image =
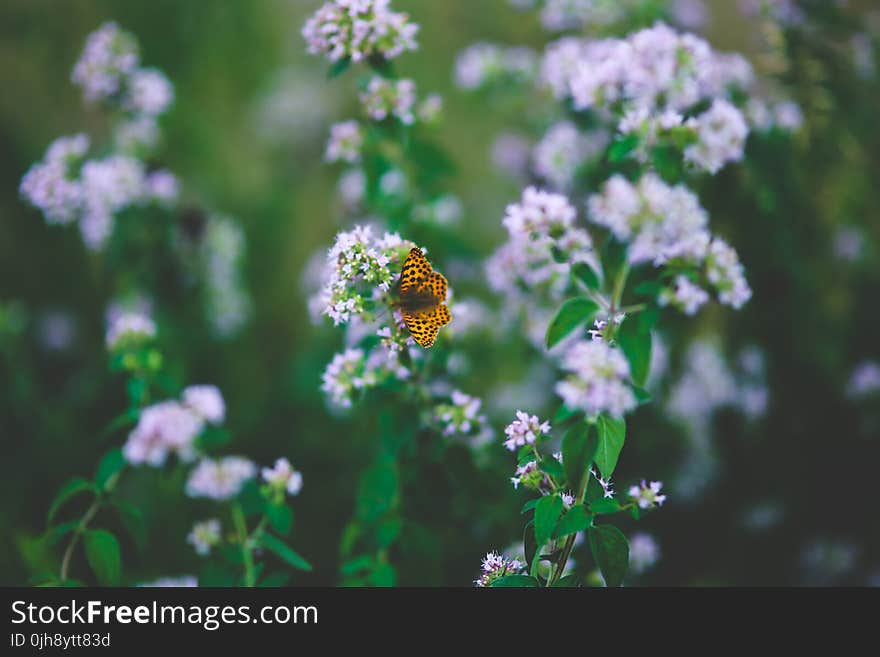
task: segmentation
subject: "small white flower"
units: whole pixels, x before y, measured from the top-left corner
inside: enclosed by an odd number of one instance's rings
[[[666,499],[666,495],[659,494],[662,487],[662,482],[657,481],[653,481],[648,484],[643,480],[640,485],[631,486],[628,492],[629,496],[635,501],[641,509],[649,509],[658,506],[662,506]]]
[[[302,474],[291,466],[290,462],[285,458],[278,458],[272,468],[263,468],[261,472],[262,477],[269,485],[285,490],[291,495],[296,495],[300,492],[302,485]]]
[[[197,554],[201,556],[206,556],[210,553],[212,548],[220,542],[221,534],[221,522],[217,519],[209,519],[195,524],[187,537],[187,542],[193,546]]]
[[[541,422],[537,416],[531,415],[519,410],[516,413],[516,419],[505,428],[504,432],[508,437],[504,444],[507,449],[514,451],[527,444],[534,445],[538,437],[548,434],[551,429],[550,423],[546,421]]]

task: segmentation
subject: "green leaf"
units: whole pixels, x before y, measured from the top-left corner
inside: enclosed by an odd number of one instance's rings
[[[585,500],[588,504],[599,499],[603,499],[605,491],[595,476],[590,476],[586,491]]]
[[[385,562],[377,562],[370,573],[369,580],[371,585],[379,587],[393,587],[396,582],[396,573],[392,564]]]
[[[549,325],[546,333],[545,342],[548,349],[554,346],[578,327],[592,320],[599,309],[598,305],[591,300],[583,297],[575,297],[564,302]]]
[[[615,418],[604,413],[599,415],[597,423],[598,433],[598,447],[595,454],[594,460],[604,480],[610,479],[618,461],[619,455],[624,444],[626,429],[625,419],[621,418]]]
[[[84,492],[94,492],[94,485],[85,479],[80,477],[71,480],[63,486],[54,499],[48,511],[48,522],[50,523],[60,508],[67,502],[77,495]]]
[[[268,512],[269,503],[267,499],[260,490],[260,486],[255,479],[251,479],[244,484],[237,498],[243,512],[247,516],[260,516]]]
[[[582,410],[572,410],[563,405],[561,405],[556,412],[553,419],[553,425],[555,426],[566,423],[573,418],[584,415]]]
[[[340,567],[340,573],[344,576],[351,576],[368,569],[372,569],[374,561],[373,555],[361,555],[343,563]]]
[[[267,549],[274,553],[292,567],[300,570],[311,571],[312,567],[307,561],[281,540],[273,535],[268,533],[263,533],[260,539],[260,544]]]
[[[402,528],[402,522],[400,518],[396,517],[390,517],[382,520],[375,529],[375,537],[376,545],[380,550],[388,547],[396,541]]]
[[[269,504],[267,510],[267,517],[270,525],[276,532],[283,535],[289,533],[293,524],[293,513],[290,507],[283,503],[280,504]]]
[[[66,535],[76,530],[79,526],[80,522],[75,520],[62,523],[47,530],[45,537],[47,545],[52,546],[58,543]]]
[[[611,514],[620,511],[621,507],[618,501],[612,498],[606,498],[602,498],[594,501],[589,504],[589,510],[595,514]]]
[[[573,573],[563,577],[556,582],[552,587],[560,588],[571,587],[576,587],[581,586],[577,575]]]
[[[106,453],[97,466],[95,478],[95,484],[98,489],[106,490],[108,483],[112,477],[122,470],[126,463],[121,449],[115,448]]]
[[[539,469],[550,476],[560,485],[565,481],[565,472],[562,464],[555,458],[551,456],[545,456],[539,463]]]
[[[608,160],[612,163],[619,163],[630,155],[637,147],[639,143],[639,137],[636,133],[631,133],[613,142],[609,148],[608,153]]]
[[[84,544],[87,560],[99,583],[103,585],[112,586],[118,584],[121,577],[121,556],[119,542],[113,534],[106,530],[98,529],[87,531],[84,536]]]
[[[629,557],[629,548],[627,540],[621,531],[612,525],[598,525],[588,529],[589,542],[592,553],[608,587],[617,587],[621,585],[628,567]]]
[[[644,404],[649,403],[652,399],[651,393],[647,390],[643,388],[634,385],[632,389],[638,404]]]
[[[538,551],[538,546],[535,539],[534,528],[534,518],[525,525],[523,533],[523,548],[527,564],[529,564],[532,574],[535,574],[538,562],[536,558]]]
[[[592,267],[585,263],[577,263],[571,267],[571,272],[574,277],[585,285],[589,290],[599,290],[601,283],[599,276]]]
[[[639,386],[644,386],[650,369],[652,342],[650,331],[639,321],[639,316],[631,316],[626,319],[620,327],[615,337],[618,344],[624,353],[629,363],[631,376],[634,383]]]
[[[542,546],[547,543],[550,539],[556,526],[563,509],[563,502],[559,495],[553,495],[545,496],[540,499],[535,509],[534,526],[535,540],[538,546]]]
[[[499,578],[492,582],[491,587],[512,587],[533,588],[539,585],[537,578],[520,574],[515,574],[513,575],[506,575]]]
[[[114,500],[113,505],[119,515],[123,526],[132,538],[139,549],[143,550],[146,545],[147,539],[147,527],[143,513],[139,508],[130,503],[120,500]]]
[[[329,68],[327,74],[328,79],[332,79],[339,76],[349,68],[352,62],[350,57],[346,56],[335,61]]]
[[[525,445],[521,447],[517,455],[517,461],[518,465],[523,465],[530,462],[535,460],[534,449],[531,445]]]
[[[592,516],[581,503],[570,508],[565,514],[559,522],[556,528],[555,537],[561,538],[570,534],[582,531],[588,528],[592,523]]]
[[[258,587],[281,587],[286,586],[289,582],[291,575],[289,572],[283,571],[274,571],[269,573],[258,583]]]
[[[524,514],[531,510],[533,510],[541,498],[536,498],[527,501],[521,508],[521,514]]]
[[[585,423],[578,423],[569,430],[563,438],[562,446],[563,462],[565,467],[567,484],[574,490],[578,488],[585,472],[589,468],[598,447],[598,441],[595,431],[592,431],[590,426]]]
[[[396,503],[398,490],[398,475],[393,463],[379,463],[368,469],[362,476],[356,503],[356,512],[357,518],[365,522],[371,522],[393,508]]]

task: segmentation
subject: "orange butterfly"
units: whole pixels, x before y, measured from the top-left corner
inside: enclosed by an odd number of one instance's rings
[[[445,303],[447,288],[447,281],[443,275],[434,271],[420,248],[412,248],[404,261],[399,282],[399,304],[405,325],[418,344],[425,348],[431,347],[434,343],[440,327],[444,326],[451,321],[451,314]]]

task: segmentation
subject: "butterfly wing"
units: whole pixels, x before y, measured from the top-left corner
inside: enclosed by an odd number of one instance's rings
[[[451,321],[451,313],[446,305],[441,304],[432,308],[413,311],[406,311],[402,313],[404,322],[408,330],[419,345],[425,348],[429,348],[434,344],[440,327],[444,326]]]
[[[432,272],[432,267],[420,249],[414,247],[410,251],[405,260],[401,272],[399,286],[400,295],[403,298],[416,291]]]
[[[444,303],[447,293],[447,281],[443,275],[434,271],[421,250],[413,247],[405,260],[401,273],[399,287],[403,320],[410,333],[420,346],[427,348],[434,344],[440,327],[444,326],[451,321],[451,315]]]

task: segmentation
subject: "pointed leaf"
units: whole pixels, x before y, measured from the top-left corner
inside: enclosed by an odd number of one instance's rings
[[[530,576],[517,574],[518,575],[507,575],[499,578],[492,582],[491,587],[524,587],[533,588],[538,586],[538,582],[536,578]]]
[[[307,561],[280,539],[271,534],[265,533],[260,537],[260,544],[267,549],[274,553],[292,567],[300,570],[311,571],[312,567]]]
[[[558,523],[555,534],[556,538],[561,538],[570,534],[585,530],[592,524],[592,516],[582,504],[572,506]]]
[[[563,503],[559,495],[549,495],[541,498],[536,506],[534,519],[535,527],[535,539],[538,546],[542,546],[547,543],[550,539],[556,526],[563,508]]]
[[[588,530],[589,542],[593,555],[608,587],[617,587],[621,585],[628,567],[629,557],[629,548],[627,540],[621,531],[612,525],[599,525],[592,527]]]
[[[626,427],[624,418],[616,418],[602,413],[597,420],[598,436],[598,447],[595,454],[594,460],[604,480],[610,479],[618,461],[619,455],[624,444]]]
[[[61,489],[56,496],[49,509],[48,516],[48,522],[51,522],[57,512],[63,505],[74,497],[84,492],[94,492],[94,487],[90,482],[83,478],[79,477],[67,482]]]
[[[591,463],[598,447],[598,439],[595,430],[585,423],[578,423],[569,430],[563,438],[562,446],[563,462],[565,469],[567,482],[572,491],[578,489],[583,476]]]
[[[118,585],[121,575],[121,555],[119,543],[113,534],[106,530],[99,529],[86,531],[83,539],[87,560],[99,583],[106,586]]]
[[[547,348],[551,348],[577,328],[588,322],[592,321],[599,308],[597,304],[591,300],[584,297],[577,297],[568,300],[562,305],[548,327],[545,340]]]

